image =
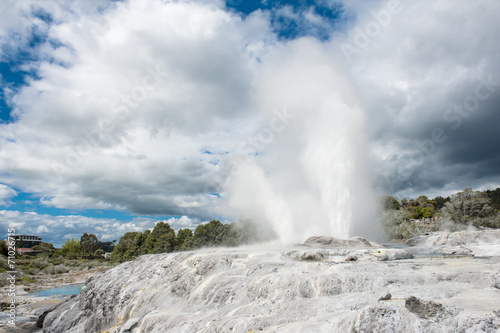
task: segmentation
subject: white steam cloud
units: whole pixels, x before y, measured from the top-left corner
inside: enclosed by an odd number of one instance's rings
[[[332,58],[319,43],[308,39],[302,39],[289,44],[287,48],[274,55],[266,65],[261,76],[258,104],[270,120],[267,126],[258,130],[253,139],[245,145],[242,153],[246,157],[235,162],[234,172],[225,184],[227,203],[222,208],[223,212],[252,219],[272,226],[283,242],[300,242],[313,235],[330,235],[342,238],[359,235],[371,238],[377,237],[368,226],[373,223],[374,205],[366,153],[368,144],[364,129],[364,117],[352,85],[345,75],[335,68]]]

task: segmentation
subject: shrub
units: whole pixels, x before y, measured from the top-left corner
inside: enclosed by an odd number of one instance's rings
[[[101,261],[93,260],[91,261],[82,261],[78,266],[78,268],[83,269],[91,269],[102,265]]]
[[[79,267],[80,263],[80,262],[81,261],[72,259],[70,260],[64,260],[63,265],[67,266],[68,267]]]
[[[0,256],[0,269],[10,270],[8,264],[8,259],[6,257]]]
[[[382,212],[381,223],[384,228],[389,239],[396,240],[405,240],[412,237],[419,235],[426,232],[430,232],[439,230],[439,225],[433,225],[431,226],[427,225],[414,223],[409,221],[411,214],[409,211],[403,210],[391,210]]]
[[[437,231],[439,227],[435,226],[430,226],[409,222],[403,222],[398,226],[399,234],[401,235],[401,239],[406,240],[413,237],[423,234],[423,233]]]
[[[500,211],[495,214],[487,217],[482,218],[478,218],[472,221],[472,223],[475,227],[480,228],[492,228],[496,229],[500,228]]]
[[[27,268],[22,271],[27,274],[34,275],[40,274],[40,270],[35,268]]]
[[[387,234],[390,239],[404,239],[403,232],[401,224],[410,219],[410,214],[408,211],[399,209],[401,210],[390,210],[382,212],[381,220],[381,224],[384,228]]]
[[[71,269],[69,267],[62,265],[57,265],[53,267],[54,274],[60,274],[69,272]]]
[[[54,274],[54,267],[51,263],[50,265],[46,267],[41,271],[45,274],[55,275]]]
[[[21,279],[21,283],[25,285],[31,283],[35,281],[32,277],[26,276]]]
[[[28,268],[42,270],[48,266],[51,265],[49,261],[45,258],[39,258],[34,260],[33,260],[29,263]]]
[[[459,224],[454,222],[448,218],[442,218],[438,220],[437,225],[438,230],[445,231],[453,232],[465,230],[469,228],[470,224],[469,225],[465,224]]]
[[[53,256],[50,260],[53,265],[59,265],[63,264],[65,260],[63,256],[59,255],[55,257]]]
[[[0,254],[4,256],[8,256],[8,248],[6,242],[2,241],[0,241]]]
[[[488,219],[484,221],[491,221],[489,220],[496,212],[490,205],[492,201],[485,192],[473,191],[469,187],[462,192],[459,192],[449,197],[451,202],[447,202],[442,209],[444,216],[456,223],[464,224],[468,224],[476,220]]]
[[[80,240],[74,239],[67,239],[63,245],[62,246],[60,251],[65,258],[70,259],[75,259],[80,256],[81,256],[82,252],[82,246]]]
[[[9,283],[7,279],[8,279],[8,274],[3,272],[0,272],[0,287],[2,287],[8,285],[8,283]]]

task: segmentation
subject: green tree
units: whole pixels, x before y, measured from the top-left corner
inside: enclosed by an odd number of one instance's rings
[[[499,229],[500,227],[500,211],[495,211],[497,212],[493,214],[482,218],[478,218],[473,221],[473,225],[476,227],[481,228],[492,228]]]
[[[0,241],[0,254],[6,256],[8,256],[8,249],[7,245],[5,241]]]
[[[175,231],[171,228],[169,224],[164,222],[158,222],[151,233],[147,237],[145,243],[145,248],[148,254],[155,253],[170,252],[174,250],[176,245],[176,238]]]
[[[149,229],[148,231],[143,233],[135,232],[128,232],[123,236],[120,239],[118,243],[114,248],[111,255],[111,260],[115,262],[122,262],[134,259],[138,256],[146,253],[143,245],[148,234],[149,234]]]
[[[173,252],[175,249],[177,241],[176,242],[176,237],[175,233],[172,228],[172,232],[165,233],[160,236],[159,236],[154,245],[153,252],[151,253],[158,253]]]
[[[50,243],[41,242],[41,243],[32,247],[33,250],[36,251],[47,252],[51,252],[56,251],[55,247]]]
[[[94,253],[94,257],[96,258],[100,258],[104,256],[105,252],[103,249],[97,249]]]
[[[418,205],[414,206],[415,205],[410,205],[407,210],[410,214],[410,218],[415,219],[420,219],[422,216],[422,207]]]
[[[192,243],[193,235],[192,229],[187,229],[182,229],[178,231],[177,236],[177,241],[176,250],[180,251],[192,249],[189,247]]]
[[[381,198],[382,207],[384,211],[391,210],[396,210],[400,209],[400,205],[398,201],[394,197],[387,195]]]
[[[115,239],[113,244],[113,242],[103,242],[99,241],[97,242],[98,248],[103,250],[105,252],[112,252],[116,242],[116,240]]]
[[[147,229],[143,233],[139,233],[135,238],[133,243],[134,249],[137,253],[137,255],[140,255],[147,254],[147,250],[146,243],[147,237],[150,235],[151,231]]]
[[[82,252],[82,248],[79,240],[72,238],[74,239],[67,239],[61,248],[61,254],[67,259],[75,259],[79,256],[80,256]]]
[[[85,233],[81,236],[80,242],[82,250],[82,257],[89,256],[87,257],[92,257],[94,253],[98,248],[98,241],[97,237],[93,234],[89,234]]]
[[[194,233],[194,243],[196,247],[208,246],[212,246],[223,245],[225,239],[228,235],[230,231],[229,225],[223,224],[220,221],[214,220],[209,223],[197,226]]]
[[[442,210],[444,215],[456,223],[463,224],[467,224],[472,222],[477,219],[490,217],[496,213],[494,209],[490,206],[491,200],[486,193],[472,190],[471,188],[466,188],[465,190],[450,196],[450,202],[446,202]]]
[[[440,210],[444,206],[447,201],[448,200],[440,196],[438,196],[431,200],[435,202],[435,204],[434,206],[436,210]]]
[[[407,221],[411,218],[411,213],[407,210],[402,209],[398,210],[389,210],[382,212],[381,223],[384,228],[390,239],[403,239],[406,235],[405,230],[408,223]]]
[[[421,216],[424,218],[429,218],[433,216],[434,216],[435,210],[434,206],[430,205],[426,206],[421,208]]]
[[[416,201],[420,206],[422,206],[427,202],[428,198],[428,197],[424,195],[422,195],[420,196],[416,199]]]
[[[245,219],[241,219],[228,225],[229,229],[229,233],[225,237],[223,244],[225,246],[236,246],[245,244],[249,244],[261,241],[268,241],[276,237],[276,234],[272,228],[273,227],[255,224],[253,221]]]
[[[496,188],[495,190],[491,191],[492,190],[487,190],[486,193],[491,200],[491,207],[496,210],[500,210],[500,188]]]

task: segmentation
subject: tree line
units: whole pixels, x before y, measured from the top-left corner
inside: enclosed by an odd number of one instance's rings
[[[466,188],[465,190],[444,198],[440,196],[429,200],[426,196],[420,196],[416,199],[403,199],[400,201],[391,196],[385,196],[381,198],[382,216],[382,224],[385,228],[389,236],[394,239],[405,239],[415,236],[423,231],[452,230],[457,230],[465,227],[471,225],[477,228],[500,228],[500,187],[494,190],[480,191],[474,191],[470,188]],[[438,221],[429,225],[417,225],[414,220],[428,219],[437,217]]]
[[[266,232],[266,235],[259,233],[260,229],[248,221],[240,221],[229,224],[224,224],[217,220],[214,220],[206,224],[202,224],[197,226],[194,232],[190,229],[181,229],[176,234],[169,224],[164,222],[158,222],[152,231],[146,230],[143,232],[129,232],[120,238],[111,255],[111,260],[117,262],[122,262],[134,259],[140,255],[192,250],[203,247],[216,246],[236,246],[272,238],[272,232]]]
[[[66,259],[70,260],[77,259],[99,259],[107,252],[111,252],[115,246],[116,240],[109,242],[105,242],[99,241],[97,237],[93,234],[84,233],[79,239],[72,238],[66,240],[60,249],[55,248],[52,243],[41,242],[41,243],[32,247],[35,253],[42,253],[52,257],[62,256]],[[2,244],[6,245],[2,242],[0,242],[0,251],[3,255],[3,248]],[[15,244],[17,248],[21,247],[22,245],[21,241]]]
[[[143,232],[128,232],[120,238],[118,244],[115,239],[111,242],[102,242],[93,234],[84,233],[79,239],[72,238],[65,241],[60,249],[56,249],[53,244],[43,242],[33,247],[34,251],[45,255],[49,258],[61,256],[67,260],[82,259],[101,259],[106,252],[111,252],[111,262],[122,262],[134,259],[140,255],[192,250],[203,247],[216,246],[236,246],[270,239],[274,237],[274,231],[262,227],[258,227],[246,220],[242,220],[229,224],[224,224],[217,220],[213,220],[209,223],[198,225],[193,232],[191,229],[182,229],[177,232],[166,222],[158,222],[152,230],[147,229]],[[7,256],[7,248],[4,242],[0,242],[0,253]]]
[[[111,252],[115,246],[116,240],[114,240],[111,242],[103,242],[98,240],[97,235],[84,233],[79,240],[74,238],[66,240],[62,246],[59,252],[67,259],[73,259],[82,258],[89,259],[100,258],[107,252]]]
[[[217,220],[213,220],[209,223],[198,225],[194,232],[190,229],[182,229],[177,232],[167,223],[159,221],[153,229],[142,232],[128,232],[120,238],[119,242],[102,242],[93,234],[84,233],[79,239],[68,239],[59,250],[49,243],[42,243],[33,247],[35,251],[46,253],[50,256],[62,256],[67,259],[87,259],[102,258],[105,252],[111,252],[111,260],[115,262],[122,262],[134,259],[140,255],[190,250],[210,246],[236,246],[269,239],[275,236],[273,231],[253,224],[249,221],[243,220],[228,224],[224,224]],[[430,199],[423,195],[415,199],[403,199],[399,201],[391,196],[385,196],[381,198],[381,222],[389,237],[397,240],[406,239],[426,231],[449,230],[459,229],[471,225],[480,228],[500,228],[500,189],[483,191],[476,191],[469,188],[445,198],[440,196]],[[437,217],[439,222],[429,224],[417,224],[415,220],[427,219]],[[0,253],[7,255],[7,248],[4,242],[0,242]]]

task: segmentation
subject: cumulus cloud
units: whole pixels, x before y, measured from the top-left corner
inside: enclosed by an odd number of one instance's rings
[[[497,131],[500,116],[499,23],[497,16],[500,4],[494,0],[422,2],[391,1],[349,2],[323,1],[321,5],[338,10],[338,17],[321,15],[313,6],[299,9],[285,6],[243,15],[227,9],[224,1],[130,1],[48,2],[34,0],[18,2],[1,13],[0,38],[2,60],[26,48],[34,35],[39,37],[31,58],[20,65],[24,70],[37,75],[27,76],[24,84],[5,94],[12,108],[12,121],[0,125],[0,181],[38,197],[42,205],[76,210],[91,209],[116,210],[142,215],[190,216],[197,223],[218,217],[251,215],[301,236],[301,221],[316,220],[310,231],[345,235],[336,226],[346,222],[349,235],[366,229],[358,221],[370,220],[370,189],[373,184],[379,191],[404,196],[499,184],[500,149]],[[277,29],[286,29],[287,20],[275,20],[278,16],[301,22],[308,33],[293,35],[294,40],[281,40]],[[90,219],[87,223],[116,225],[116,231],[135,230],[137,224]],[[68,231],[60,236],[71,235],[76,220],[68,218]],[[353,203],[366,205],[359,211]]]
[[[8,206],[10,203],[10,201],[8,200],[17,195],[17,192],[8,186],[4,185],[5,184],[0,184],[0,206]]]
[[[350,66],[354,80],[359,84],[361,96],[365,102],[371,127],[372,147],[380,172],[385,178],[386,190],[402,195],[437,192],[449,186],[456,190],[466,187],[479,187],[485,183],[499,184],[498,176],[499,148],[495,132],[500,119],[498,110],[500,91],[500,62],[495,55],[499,48],[499,24],[495,17],[500,8],[498,3],[491,1],[482,1],[480,5],[474,6],[466,2],[414,3],[396,1],[397,9],[390,14],[390,2],[381,3],[379,7],[369,11],[362,11],[358,22],[344,41],[354,48]],[[375,27],[379,21],[379,32]]]
[[[2,170],[10,170],[18,187],[41,196],[43,204],[60,208],[91,208],[128,210],[136,213],[208,216],[217,186],[211,175],[217,168],[213,161],[215,157],[204,152],[210,151],[223,152],[231,149],[231,121],[248,108],[252,87],[252,68],[261,52],[268,33],[266,21],[256,14],[244,20],[215,6],[183,2],[175,3],[131,1],[109,9],[99,20],[82,14],[76,21],[52,25],[48,36],[60,43],[51,53],[59,62],[40,62],[38,73],[42,78],[22,88],[12,99],[18,122],[1,128],[2,146]]]

